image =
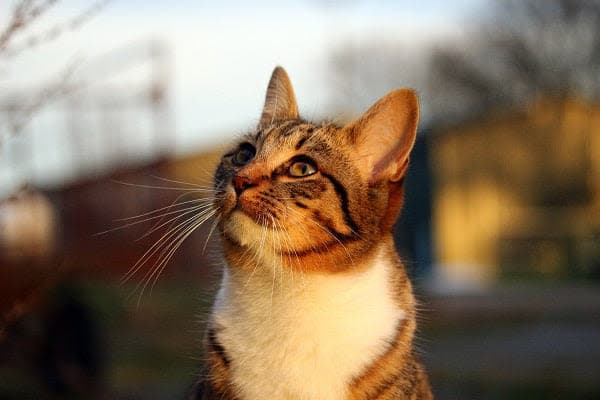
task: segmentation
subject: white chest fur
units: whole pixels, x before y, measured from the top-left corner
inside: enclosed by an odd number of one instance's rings
[[[379,256],[372,265],[363,271],[350,274],[324,275],[298,275],[280,274],[277,268],[262,268],[251,275],[238,272],[225,274],[215,307],[215,321],[219,327],[218,338],[228,353],[233,382],[242,399],[247,400],[263,399],[334,400],[345,398],[348,385],[367,366],[385,351],[405,313],[394,301],[390,281],[391,266]]]

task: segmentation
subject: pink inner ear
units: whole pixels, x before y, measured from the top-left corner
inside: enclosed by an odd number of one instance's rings
[[[418,119],[418,101],[415,92],[409,89],[399,89],[388,94],[378,101],[362,116],[348,127],[351,131],[359,158],[364,164],[364,171],[368,171],[370,183],[385,179],[391,181],[398,181],[404,176],[410,152],[415,142]]]

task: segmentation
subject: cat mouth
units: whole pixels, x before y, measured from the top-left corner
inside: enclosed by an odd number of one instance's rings
[[[230,222],[235,222],[239,215],[242,215],[253,221],[257,225],[267,226],[273,216],[268,213],[267,208],[258,202],[245,196],[236,194],[232,187],[231,190],[226,190],[218,205],[221,211],[221,217],[225,220],[234,220]]]
[[[262,227],[266,227],[270,228],[274,225],[272,221],[274,217],[265,209],[258,210],[250,209],[246,206],[240,206],[238,203],[233,210],[231,214],[232,216],[236,214],[242,215],[248,218],[255,224]]]
[[[236,213],[240,213],[250,218],[258,225],[268,225],[273,215],[269,213],[267,207],[259,201],[252,198],[248,198],[244,193],[237,195],[231,186],[224,193],[219,205],[222,217],[226,219],[233,218]]]
[[[260,226],[271,227],[274,225],[274,221],[277,217],[274,213],[270,211],[268,207],[263,203],[254,199],[249,199],[241,196],[237,196],[235,205],[231,213],[239,212],[250,218],[255,223]]]

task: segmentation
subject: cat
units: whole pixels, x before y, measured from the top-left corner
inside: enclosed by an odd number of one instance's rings
[[[215,207],[226,266],[208,325],[205,343],[205,367],[191,397],[198,400],[221,399],[233,400],[284,399],[328,400],[391,399],[433,399],[425,371],[415,355],[412,342],[415,329],[415,303],[410,282],[393,243],[392,228],[403,203],[403,184],[418,124],[418,100],[414,91],[407,89],[393,91],[379,100],[360,118],[344,127],[329,123],[314,124],[300,118],[293,88],[285,70],[278,66],[272,74],[258,128],[223,156],[214,176]]]

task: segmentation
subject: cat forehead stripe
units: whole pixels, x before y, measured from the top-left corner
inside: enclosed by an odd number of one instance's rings
[[[293,121],[287,121],[282,124],[275,127],[266,134],[265,140],[267,140],[267,136],[274,139],[279,141],[284,140],[295,135],[305,131],[304,126],[309,126],[305,121],[299,120],[295,120]]]
[[[299,150],[305,143],[309,138],[307,135],[299,140],[295,146],[295,150]]]

